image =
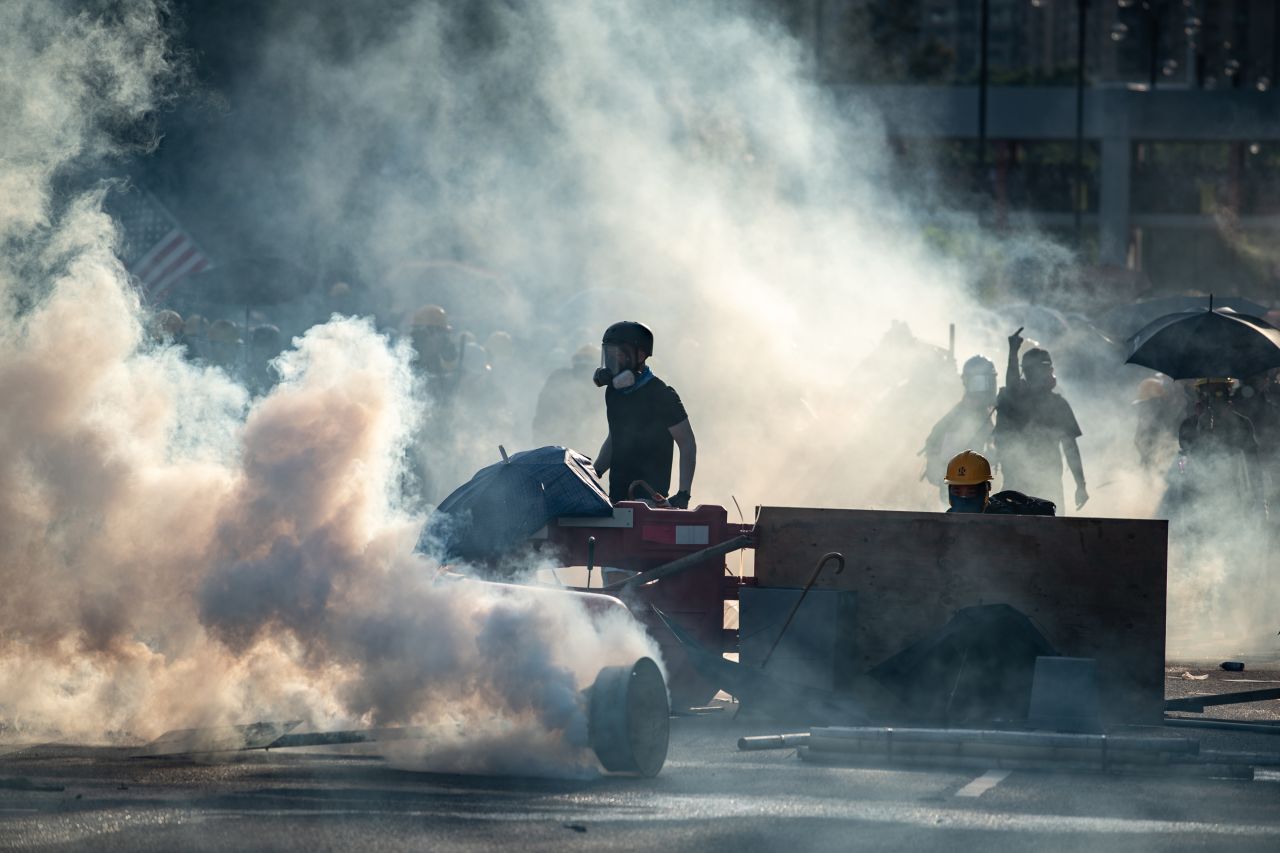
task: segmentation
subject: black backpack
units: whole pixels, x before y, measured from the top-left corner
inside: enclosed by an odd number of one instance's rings
[[[1014,490],[1006,490],[991,496],[984,512],[990,514],[1049,516],[1056,516],[1056,504],[1049,500],[1033,497]]]

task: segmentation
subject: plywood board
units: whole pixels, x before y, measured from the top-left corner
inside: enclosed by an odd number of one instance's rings
[[[942,627],[957,609],[971,605],[1007,603],[1029,616],[1062,655],[1097,658],[1104,721],[1154,723],[1162,717],[1167,539],[1166,521],[973,515],[763,507],[757,524],[756,575],[761,587],[803,587],[823,553],[837,550],[846,556],[847,568],[840,576],[824,573],[815,586],[858,592],[857,654],[862,672]]]

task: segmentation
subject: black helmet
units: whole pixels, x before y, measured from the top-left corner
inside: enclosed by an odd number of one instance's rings
[[[638,321],[622,321],[609,326],[604,333],[602,340],[602,345],[621,344],[630,345],[647,353],[651,356],[653,352],[653,333],[648,327]]]
[[[1033,365],[1052,366],[1052,360],[1049,352],[1041,348],[1033,348],[1024,353],[1022,360],[1022,364],[1024,371],[1029,364]]]

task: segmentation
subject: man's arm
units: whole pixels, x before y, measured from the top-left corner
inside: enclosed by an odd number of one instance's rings
[[[1075,502],[1077,510],[1082,508],[1089,498],[1086,488],[1081,456],[1076,438],[1071,436],[1067,436],[1062,439],[1062,448],[1069,468],[1076,484]]]
[[[603,477],[607,472],[611,466],[612,449],[611,432],[606,437],[593,463],[595,469],[598,476]]]
[[[1005,383],[1006,388],[1016,387],[1020,381],[1019,351],[1024,340],[1021,334],[1023,327],[1021,327],[1008,338],[1008,357],[1006,366]]]
[[[697,448],[695,435],[687,418],[676,425],[669,427],[669,431],[673,438],[679,450],[679,491],[687,495],[691,494],[693,480],[696,467]]]

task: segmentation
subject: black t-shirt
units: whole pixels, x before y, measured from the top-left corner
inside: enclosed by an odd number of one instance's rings
[[[1080,437],[1081,431],[1069,403],[1057,393],[1050,391],[1033,391],[1020,384],[1002,389],[997,402],[997,420],[994,431],[1001,462],[1006,470],[1006,485],[1019,485],[1008,480],[1011,469],[1020,473],[1026,471],[1045,472],[1060,478],[1062,469],[1060,445],[1063,441]],[[1035,490],[1027,489],[1028,493],[1036,494]]]
[[[615,502],[628,499],[628,489],[634,480],[643,480],[663,495],[669,495],[674,442],[668,429],[686,420],[688,416],[676,391],[655,376],[629,393],[610,387],[606,388],[606,410],[612,446],[612,461],[610,471],[610,499]],[[636,497],[647,497],[642,492]]]

